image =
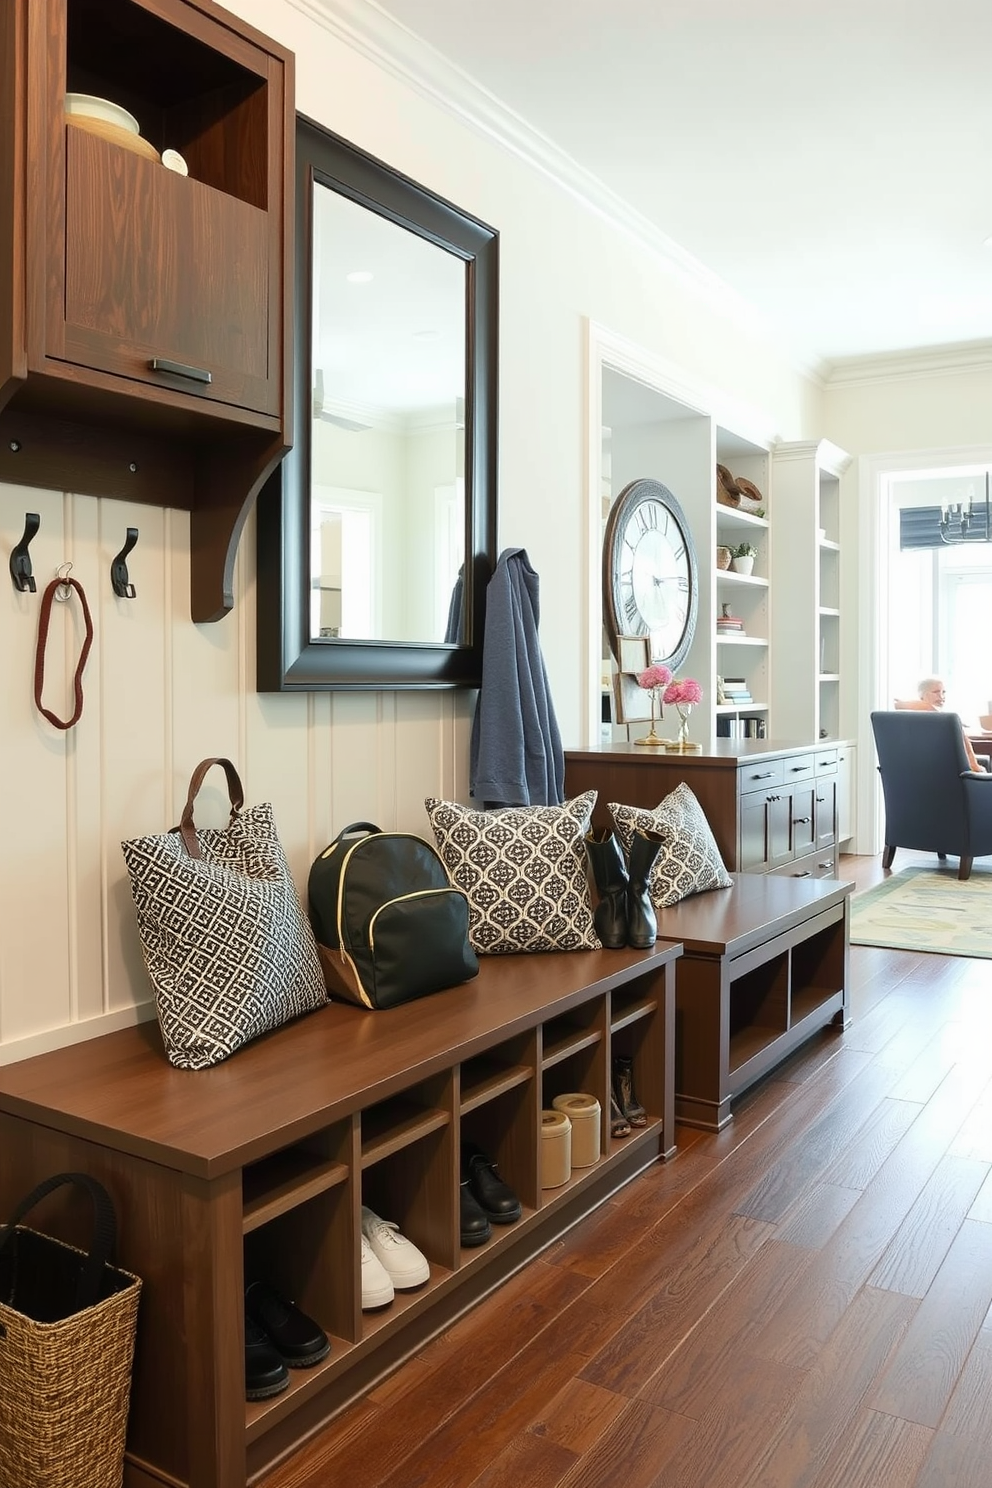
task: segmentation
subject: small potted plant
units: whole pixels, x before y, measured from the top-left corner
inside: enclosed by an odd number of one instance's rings
[[[750,575],[753,568],[754,560],[757,555],[757,549],[749,542],[743,542],[733,550],[733,556],[731,566],[733,571],[740,574]]]

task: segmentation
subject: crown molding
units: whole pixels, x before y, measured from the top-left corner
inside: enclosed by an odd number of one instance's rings
[[[287,0],[288,4],[369,61],[539,173],[655,257],[663,271],[745,331],[765,338],[800,376],[821,383],[823,362],[809,360],[800,348],[789,341],[785,329],[771,321],[748,300],[642,214],[638,210],[468,74],[384,10],[375,0]]]
[[[844,386],[880,384],[977,373],[992,373],[992,341],[982,341],[876,354],[842,360],[832,363],[823,375],[827,390]]]

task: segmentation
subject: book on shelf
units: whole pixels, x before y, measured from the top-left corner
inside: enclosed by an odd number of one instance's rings
[[[717,718],[717,736],[732,739],[764,739],[766,735],[766,727],[764,718],[752,717],[739,718],[723,716]]]

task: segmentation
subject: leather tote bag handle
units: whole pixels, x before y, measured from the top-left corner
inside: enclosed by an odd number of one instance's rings
[[[210,768],[215,765],[222,766],[226,775],[231,808],[230,821],[234,819],[244,804],[244,794],[241,780],[233,763],[225,758],[210,758],[201,762],[196,768],[191,779],[186,803],[182,813],[179,830],[183,842],[190,857],[197,859],[202,857],[197,838],[193,815],[194,801]]]
[[[32,1208],[59,1187],[69,1184],[81,1187],[88,1192],[92,1201],[94,1217],[93,1238],[78,1278],[75,1302],[75,1311],[81,1311],[96,1304],[100,1299],[104,1268],[113,1258],[116,1239],[116,1216],[110,1196],[100,1183],[85,1173],[62,1173],[44,1180],[18,1203],[0,1239],[0,1255],[13,1240],[16,1228]]]

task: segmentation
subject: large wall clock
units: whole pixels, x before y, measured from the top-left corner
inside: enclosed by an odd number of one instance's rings
[[[694,635],[698,612],[698,565],[691,531],[680,503],[664,485],[653,479],[637,479],[626,486],[612,505],[605,530],[603,553],[603,606],[604,622],[613,656],[618,659],[620,635],[650,636],[652,659],[675,670],[687,656]]]

